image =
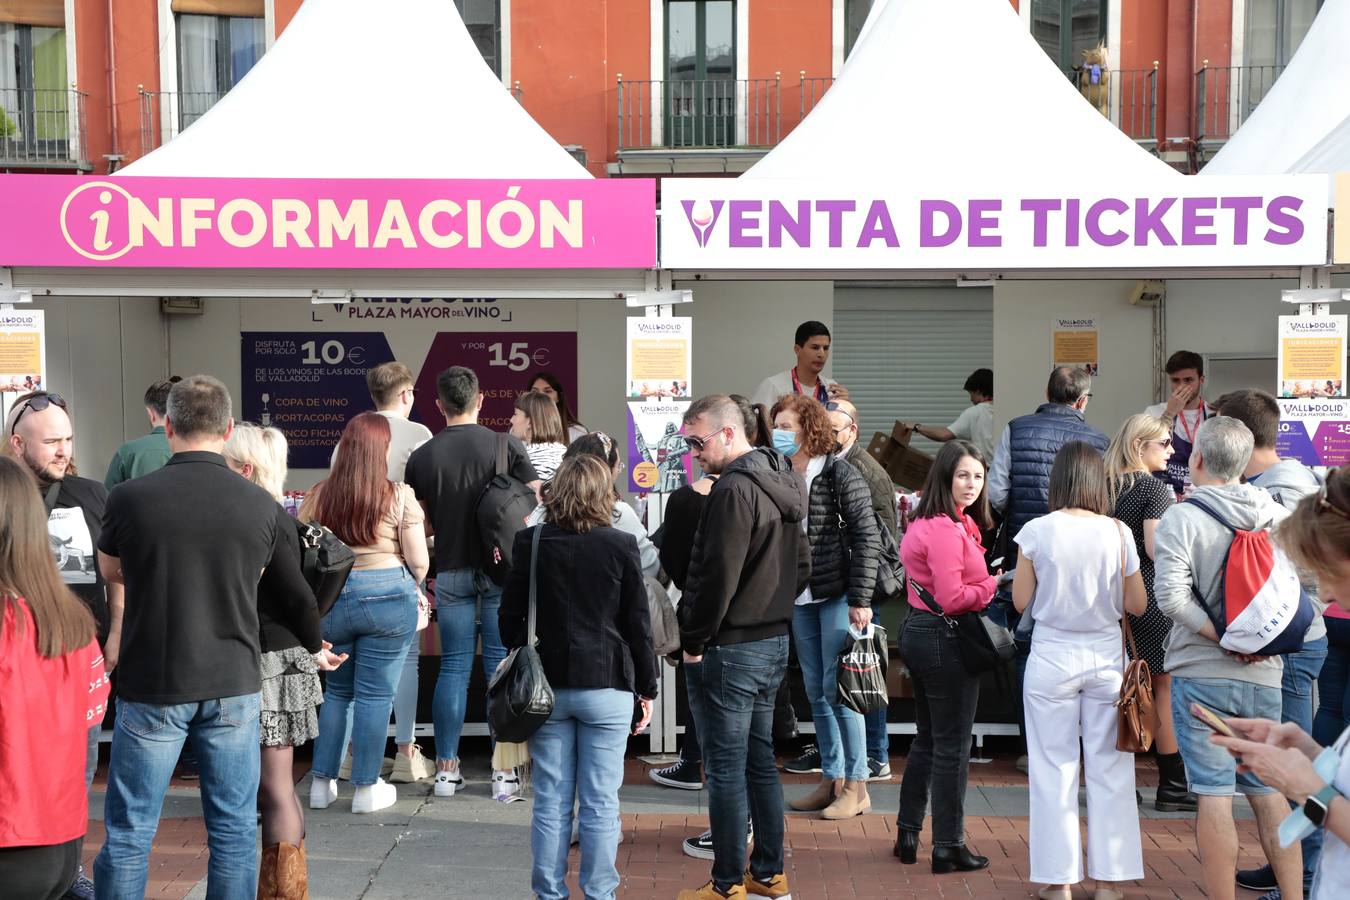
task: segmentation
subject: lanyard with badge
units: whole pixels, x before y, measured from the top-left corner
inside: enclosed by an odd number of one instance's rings
[[[823,381],[818,379],[816,387],[814,392],[816,399],[823,403],[827,402],[829,398],[828,390]],[[795,394],[800,395],[804,393],[803,388],[798,378],[796,367],[793,367],[790,371],[790,375],[793,388]]]
[[[1199,417],[1193,428],[1189,422],[1184,409],[1179,412],[1174,423],[1173,432],[1173,453],[1167,462],[1166,479],[1179,497],[1185,492],[1189,476],[1189,462],[1200,425],[1209,417],[1207,405],[1202,399],[1199,409]]]

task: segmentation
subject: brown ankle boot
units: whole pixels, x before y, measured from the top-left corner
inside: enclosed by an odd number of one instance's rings
[[[789,802],[789,808],[798,811],[818,811],[826,808],[838,798],[843,787],[844,783],[843,779],[835,779],[823,778],[817,788],[810,794],[800,799]]]
[[[865,781],[845,781],[842,790],[836,800],[823,810],[822,817],[829,820],[840,820],[854,817],[869,812],[871,807],[870,799]]]
[[[299,846],[283,843],[279,845],[277,873],[278,900],[309,900],[306,851],[303,838]]]
[[[280,844],[275,844],[263,847],[261,852],[257,894],[257,900],[275,900],[279,896],[277,886],[277,867]]]

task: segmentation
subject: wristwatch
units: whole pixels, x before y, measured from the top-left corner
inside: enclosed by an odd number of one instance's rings
[[[1341,795],[1333,785],[1324,785],[1319,791],[1307,798],[1303,808],[1305,815],[1312,824],[1318,828],[1324,828],[1329,814],[1329,808],[1334,799]]]

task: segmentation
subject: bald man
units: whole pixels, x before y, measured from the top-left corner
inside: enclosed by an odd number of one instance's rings
[[[31,472],[47,506],[49,539],[64,583],[87,605],[96,620],[98,637],[109,673],[116,666],[119,652],[123,605],[123,586],[106,582],[98,569],[95,553],[108,493],[101,482],[77,476],[73,458],[73,424],[65,400],[57,394],[40,391],[18,397],[6,422],[4,448]],[[90,786],[97,767],[100,724],[89,729],[86,753],[86,790]],[[75,896],[93,896],[93,887],[82,867],[71,890]]]
[[[850,400],[836,399],[826,404],[836,437],[837,453],[861,473],[869,486],[873,508],[890,531],[886,539],[895,540],[897,533],[897,506],[895,488],[884,468],[859,443],[858,411]],[[887,710],[884,708],[865,714],[869,773],[868,781],[885,781],[891,778],[887,726]]]

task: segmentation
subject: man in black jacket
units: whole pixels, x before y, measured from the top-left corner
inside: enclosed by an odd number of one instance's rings
[[[681,891],[678,900],[702,900],[745,895],[745,884],[753,878],[758,896],[781,897],[789,895],[783,857],[783,797],[773,753],[772,730],[774,698],[786,668],[789,629],[796,599],[809,581],[809,550],[801,523],[807,511],[806,485],[777,450],[750,447],[738,405],[725,395],[710,395],[693,403],[684,418],[686,440],[704,472],[720,476],[710,494],[694,544],[684,598],[681,602],[681,637],[690,705],[702,742],[714,851],[712,879],[700,889]],[[756,837],[748,873],[744,871],[747,807]]]

